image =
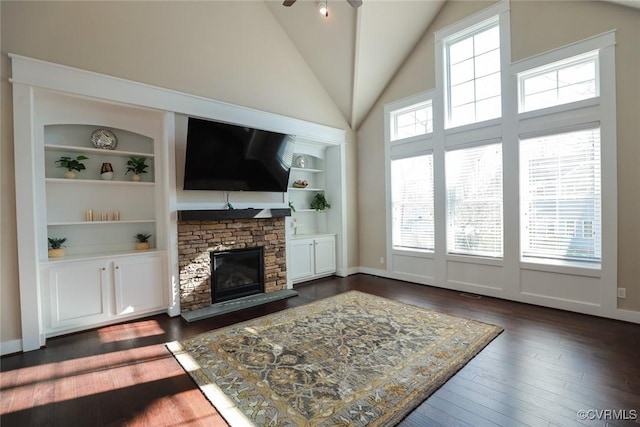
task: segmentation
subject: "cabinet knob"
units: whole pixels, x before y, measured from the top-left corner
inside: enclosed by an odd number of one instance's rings
[[[102,267],[102,271],[106,271],[106,268],[104,267]]]
[[[119,266],[116,266],[115,269],[119,269]]]

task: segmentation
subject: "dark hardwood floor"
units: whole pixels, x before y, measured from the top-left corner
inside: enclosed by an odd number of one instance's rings
[[[505,331],[403,421],[402,426],[618,426],[639,426],[640,422],[630,418],[640,418],[640,325],[599,318],[485,297],[474,299],[456,292],[365,275],[357,275],[347,278],[327,278],[296,287],[300,296],[235,313],[190,323],[163,315],[48,340],[46,349],[1,358],[0,426],[89,426],[118,425],[180,426],[187,425],[222,426],[226,424],[166,349],[164,343],[313,301],[353,289],[444,312],[502,326]]]

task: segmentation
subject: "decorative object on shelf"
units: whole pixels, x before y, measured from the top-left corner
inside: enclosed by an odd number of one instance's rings
[[[113,168],[111,164],[112,163],[106,162],[102,163],[101,170],[101,178],[104,180],[112,180],[113,178]]]
[[[149,234],[144,234],[140,233],[135,235],[136,240],[138,241],[136,244],[136,250],[146,250],[150,248],[150,244],[148,240],[152,236]]]
[[[75,179],[76,175],[74,171],[78,171],[79,172],[86,169],[86,168],[82,161],[89,158],[83,155],[79,155],[74,159],[67,156],[63,156],[54,162],[58,163],[58,167],[62,167],[67,169],[67,172],[65,172],[64,177],[68,179]]]
[[[126,164],[127,166],[127,170],[125,174],[129,173],[129,172],[133,173],[131,180],[136,182],[141,180],[141,174],[147,173],[146,169],[149,165],[145,165],[146,159],[145,157],[130,157]]]
[[[309,166],[309,160],[307,156],[305,155],[298,155],[295,160],[295,163],[296,167],[301,168],[308,168]]]
[[[296,188],[305,188],[308,186],[308,182],[305,180],[297,180],[293,182],[293,187]]]
[[[100,128],[93,131],[91,135],[91,141],[95,147],[99,149],[114,150],[117,146],[118,141],[116,135],[111,131],[107,129]]]
[[[68,239],[64,238],[48,238],[48,242],[49,246],[48,255],[49,258],[56,258],[65,256],[65,250],[63,249],[65,241]]]
[[[94,221],[94,214],[92,209],[87,209],[85,212],[85,220],[88,221]]]
[[[225,193],[225,206],[228,210],[232,210],[234,209],[233,205],[229,202],[230,192],[228,191],[226,192]]]
[[[327,201],[323,193],[316,193],[311,203],[310,207],[315,210],[318,211],[327,209],[331,208],[331,206]]]
[[[295,213],[296,211],[295,206],[294,208],[293,202],[289,201],[288,204],[288,205],[291,210],[291,211]]]

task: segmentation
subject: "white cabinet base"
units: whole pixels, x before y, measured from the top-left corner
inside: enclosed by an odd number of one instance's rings
[[[103,257],[99,259],[78,261],[57,261],[44,268],[48,272],[43,275],[42,292],[44,313],[43,317],[45,336],[50,337],[128,320],[154,313],[166,312],[167,306],[164,285],[164,255],[161,251],[143,254],[118,257]]]
[[[297,237],[290,240],[290,266],[289,273],[293,284],[331,275],[336,272],[335,235],[326,235],[304,238]]]

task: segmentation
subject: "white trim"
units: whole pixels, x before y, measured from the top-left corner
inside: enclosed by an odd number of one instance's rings
[[[434,41],[438,42],[458,32],[463,31],[468,29],[472,30],[474,26],[481,25],[486,21],[498,15],[510,11],[510,5],[509,0],[501,0],[501,1],[478,12],[454,23],[444,28],[439,30],[434,33]]]
[[[261,129],[285,133],[310,139],[338,143],[345,143],[345,130],[228,103],[190,94],[115,77],[9,53],[12,62],[13,76],[10,81],[15,84],[22,84],[96,98],[150,108],[245,125]]]
[[[3,356],[10,354],[22,352],[22,340],[20,339],[5,341],[0,342],[0,355]]]
[[[615,29],[610,31],[593,36],[544,52],[513,62],[510,66],[511,73],[516,74],[535,68],[561,61],[564,59],[613,46],[616,44]]]

